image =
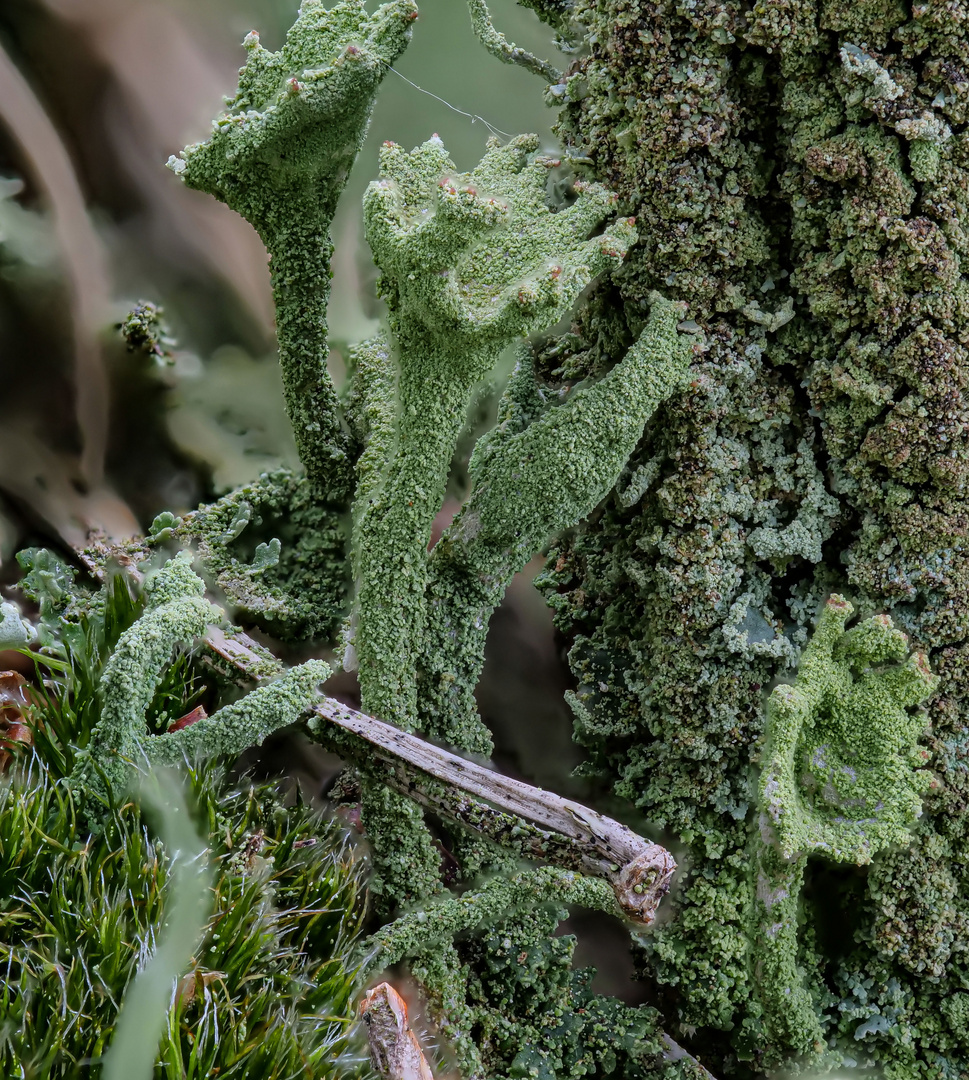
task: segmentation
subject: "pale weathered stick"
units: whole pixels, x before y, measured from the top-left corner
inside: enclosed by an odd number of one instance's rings
[[[368,991],[360,1005],[360,1016],[366,1025],[372,1061],[375,1070],[383,1080],[434,1080],[433,1073],[426,1059],[417,1037],[410,1024],[406,1004],[397,991],[388,982],[382,982]]]
[[[373,770],[374,760],[385,765],[380,777],[389,786],[439,814],[486,835],[524,855],[608,880],[626,917],[646,927],[654,921],[658,905],[667,892],[677,864],[667,850],[635,834],[630,828],[577,802],[502,775],[327,697],[311,709],[313,715],[364,741],[377,753],[362,753],[350,744],[342,744],[362,767]],[[258,681],[279,673],[282,666],[271,652],[241,632],[210,626],[203,643],[218,658],[218,665]],[[86,567],[99,579],[109,558],[140,578],[136,563],[129,552],[99,544],[80,555]],[[325,739],[325,730],[310,720],[310,727]]]
[[[531,855],[608,880],[624,913],[631,919],[647,926],[653,922],[660,899],[667,893],[676,864],[667,850],[638,836],[627,827],[576,802],[500,774],[451,753],[399,729],[327,698],[313,707],[314,714],[367,741],[375,750],[378,759],[391,766],[391,785],[422,804],[502,842],[510,841]],[[413,769],[441,782],[444,789],[420,784],[413,776]],[[483,800],[505,814],[499,814],[478,800]],[[525,820],[518,823],[509,814]]]

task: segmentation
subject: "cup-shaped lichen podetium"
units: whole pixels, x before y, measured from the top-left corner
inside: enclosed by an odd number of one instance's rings
[[[385,144],[381,154],[381,179],[370,185],[365,200],[365,232],[382,275],[380,288],[388,303],[392,342],[385,355],[393,375],[382,383],[394,389],[393,420],[380,431],[381,445],[368,445],[367,461],[381,460],[380,475],[367,484],[366,505],[356,507],[354,546],[359,584],[356,647],[365,709],[402,726],[412,728],[416,713],[416,664],[424,635],[427,550],[432,520],[442,504],[450,460],[476,384],[491,370],[503,349],[521,335],[546,329],[565,315],[584,286],[602,271],[618,266],[636,235],[631,220],[622,219],[591,240],[590,233],[612,212],[615,197],[597,185],[580,186],[575,204],[556,213],[547,206],[546,189],[550,160],[537,155],[538,137],[524,134],[503,146],[490,139],[485,157],[471,173],[459,174],[437,136],[408,154],[395,144]]]
[[[248,220],[258,231],[269,252],[286,402],[301,460],[310,478],[341,495],[347,494],[350,473],[334,390],[326,369],[326,306],[329,294],[331,244],[329,230],[336,204],[366,133],[376,93],[385,72],[405,48],[416,11],[414,0],[392,0],[369,15],[363,0],[342,0],[327,10],[319,0],[305,0],[281,50],[274,53],[262,47],[255,31],[246,37],[247,60],[240,72],[238,89],[205,142],[189,146],[168,164],[187,185],[214,195]]]
[[[844,631],[853,606],[840,596],[831,596],[819,618],[817,628],[801,660],[794,685],[776,686],[768,702],[764,764],[760,781],[760,815],[755,839],[756,859],[754,967],[766,1021],[782,1051],[786,1047],[809,1053],[824,1046],[816,1004],[798,963],[797,923],[800,892],[807,856],[814,853],[839,862],[865,864],[886,847],[905,843],[921,808],[921,796],[930,781],[917,743],[926,722],[916,707],[933,692],[938,682],[920,651],[908,656],[908,638],[883,614]]]
[[[677,333],[686,308],[652,293],[649,323],[618,364],[601,380],[576,389],[565,402],[550,408],[540,393],[531,362],[530,347],[526,345],[500,406],[497,425],[478,441],[469,465],[473,488],[463,508],[434,549],[429,564],[428,634],[419,676],[422,729],[450,743],[462,742],[475,752],[490,753],[490,736],[478,718],[473,694],[484,663],[485,639],[490,618],[513,577],[551,536],[577,523],[609,494],[659,404],[688,385],[692,336]]]
[[[158,684],[177,647],[187,645],[203,634],[209,622],[219,622],[222,613],[204,599],[204,584],[191,567],[191,556],[183,551],[146,580],[147,603],[143,615],[122,634],[100,677],[101,714],[86,747],[80,751],[68,782],[77,793],[91,827],[97,829],[104,804],[125,794],[132,766],[176,765],[187,759],[238,754],[261,743],[277,729],[296,722],[316,696],[317,688],[331,673],[326,663],[314,659],[287,671],[209,717],[163,735],[149,736],[145,717]]]

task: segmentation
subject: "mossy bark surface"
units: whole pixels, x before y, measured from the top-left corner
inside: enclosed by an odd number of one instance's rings
[[[581,343],[558,369],[572,379],[600,371],[608,359],[601,344],[630,334],[651,289],[687,303],[704,345],[698,380],[648,430],[624,478],[593,521],[554,551],[545,578],[561,628],[574,638],[570,662],[578,680],[577,735],[594,767],[649,817],[688,844],[692,869],[682,880],[673,920],[648,941],[642,967],[668,1011],[699,1030],[692,1045],[715,1049],[723,1076],[757,1075],[810,1049],[831,1066],[870,1066],[889,1076],[962,1076],[969,1058],[966,1031],[943,1020],[942,1005],[963,995],[967,943],[966,682],[969,657],[969,556],[967,552],[967,294],[965,278],[967,36],[959,13],[940,4],[741,3],[602,0],[576,5],[590,51],[569,68],[560,132],[572,155],[620,196],[622,211],[635,215],[640,238],[621,275],[575,326]],[[766,692],[777,679],[788,681],[828,594],[848,596],[863,618],[886,613],[942,677],[919,728],[931,784],[918,825],[863,872],[819,852],[806,860],[801,898],[784,899],[789,932],[796,934],[800,1030],[754,989],[758,962],[755,869],[747,853],[756,818]]]

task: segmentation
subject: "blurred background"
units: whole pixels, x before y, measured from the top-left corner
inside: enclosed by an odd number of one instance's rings
[[[0,474],[17,459],[75,458],[87,503],[73,506],[74,524],[123,533],[163,509],[182,510],[255,475],[263,468],[294,457],[278,394],[266,253],[250,226],[211,197],[185,189],[163,163],[187,143],[205,137],[225,95],[235,90],[243,35],[255,27],[270,50],[280,46],[297,10],[295,0],[6,0],[0,6],[0,40],[7,58],[0,86],[0,166],[4,246],[0,325],[4,409]],[[466,9],[456,0],[425,0],[409,49],[385,79],[367,144],[350,181],[333,233],[337,243],[331,325],[335,372],[339,377],[341,349],[372,331],[374,275],[360,229],[360,202],[366,183],[376,175],[378,145],[388,138],[410,147],[438,132],[461,170],[474,166],[489,133],[484,123],[461,116],[431,94],[508,132],[535,130],[553,147],[540,78],[492,59],[473,37]],[[159,371],[126,354],[110,329],[139,298],[162,304],[177,343],[172,370]],[[549,32],[510,0],[497,0],[494,20],[514,40],[545,55],[554,55]],[[44,495],[3,483],[9,498],[33,506],[35,517],[64,536],[67,520],[54,520],[56,479],[47,476]],[[17,527],[6,520],[0,531],[0,557],[8,561]],[[98,488],[104,478],[123,507]]]
[[[13,553],[28,544],[68,550],[96,528],[117,539],[142,531],[160,510],[184,512],[280,463],[297,464],[281,398],[266,254],[251,226],[212,198],[189,190],[164,166],[169,155],[202,138],[235,85],[245,33],[256,28],[265,47],[278,49],[296,13],[297,0],[4,0],[0,5],[0,288],[0,584],[8,591],[18,575]],[[372,333],[380,314],[373,287],[376,275],[362,237],[360,203],[366,184],[376,175],[379,144],[388,138],[410,148],[438,132],[461,171],[474,167],[490,133],[539,132],[548,153],[557,151],[541,78],[491,58],[473,36],[467,11],[461,0],[422,0],[411,45],[383,83],[370,131],[333,225],[336,251],[330,312],[331,370],[339,382],[346,345]],[[515,583],[493,622],[479,704],[496,737],[499,767],[563,793],[583,794],[569,774],[577,760],[562,694],[570,680],[546,607],[530,584],[540,558]],[[170,359],[128,352],[115,326],[142,299],[161,306],[171,331]],[[512,41],[564,68],[568,62],[537,18],[510,0],[490,0],[495,25]],[[330,764],[286,740],[269,749],[266,764],[320,791]],[[629,992],[626,971],[616,970],[607,989]],[[625,933],[616,925],[617,955],[625,955]],[[352,701],[353,686],[334,687]],[[601,939],[587,947],[602,953]]]

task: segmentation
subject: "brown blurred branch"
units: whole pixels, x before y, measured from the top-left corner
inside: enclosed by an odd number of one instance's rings
[[[0,119],[22,151],[32,171],[32,179],[45,198],[51,212],[69,286],[74,337],[76,414],[82,442],[81,474],[89,486],[96,487],[103,478],[108,429],[109,389],[98,336],[109,316],[110,287],[104,250],[87,214],[85,202],[71,160],[58,133],[36,95],[9,55],[0,47]]]

